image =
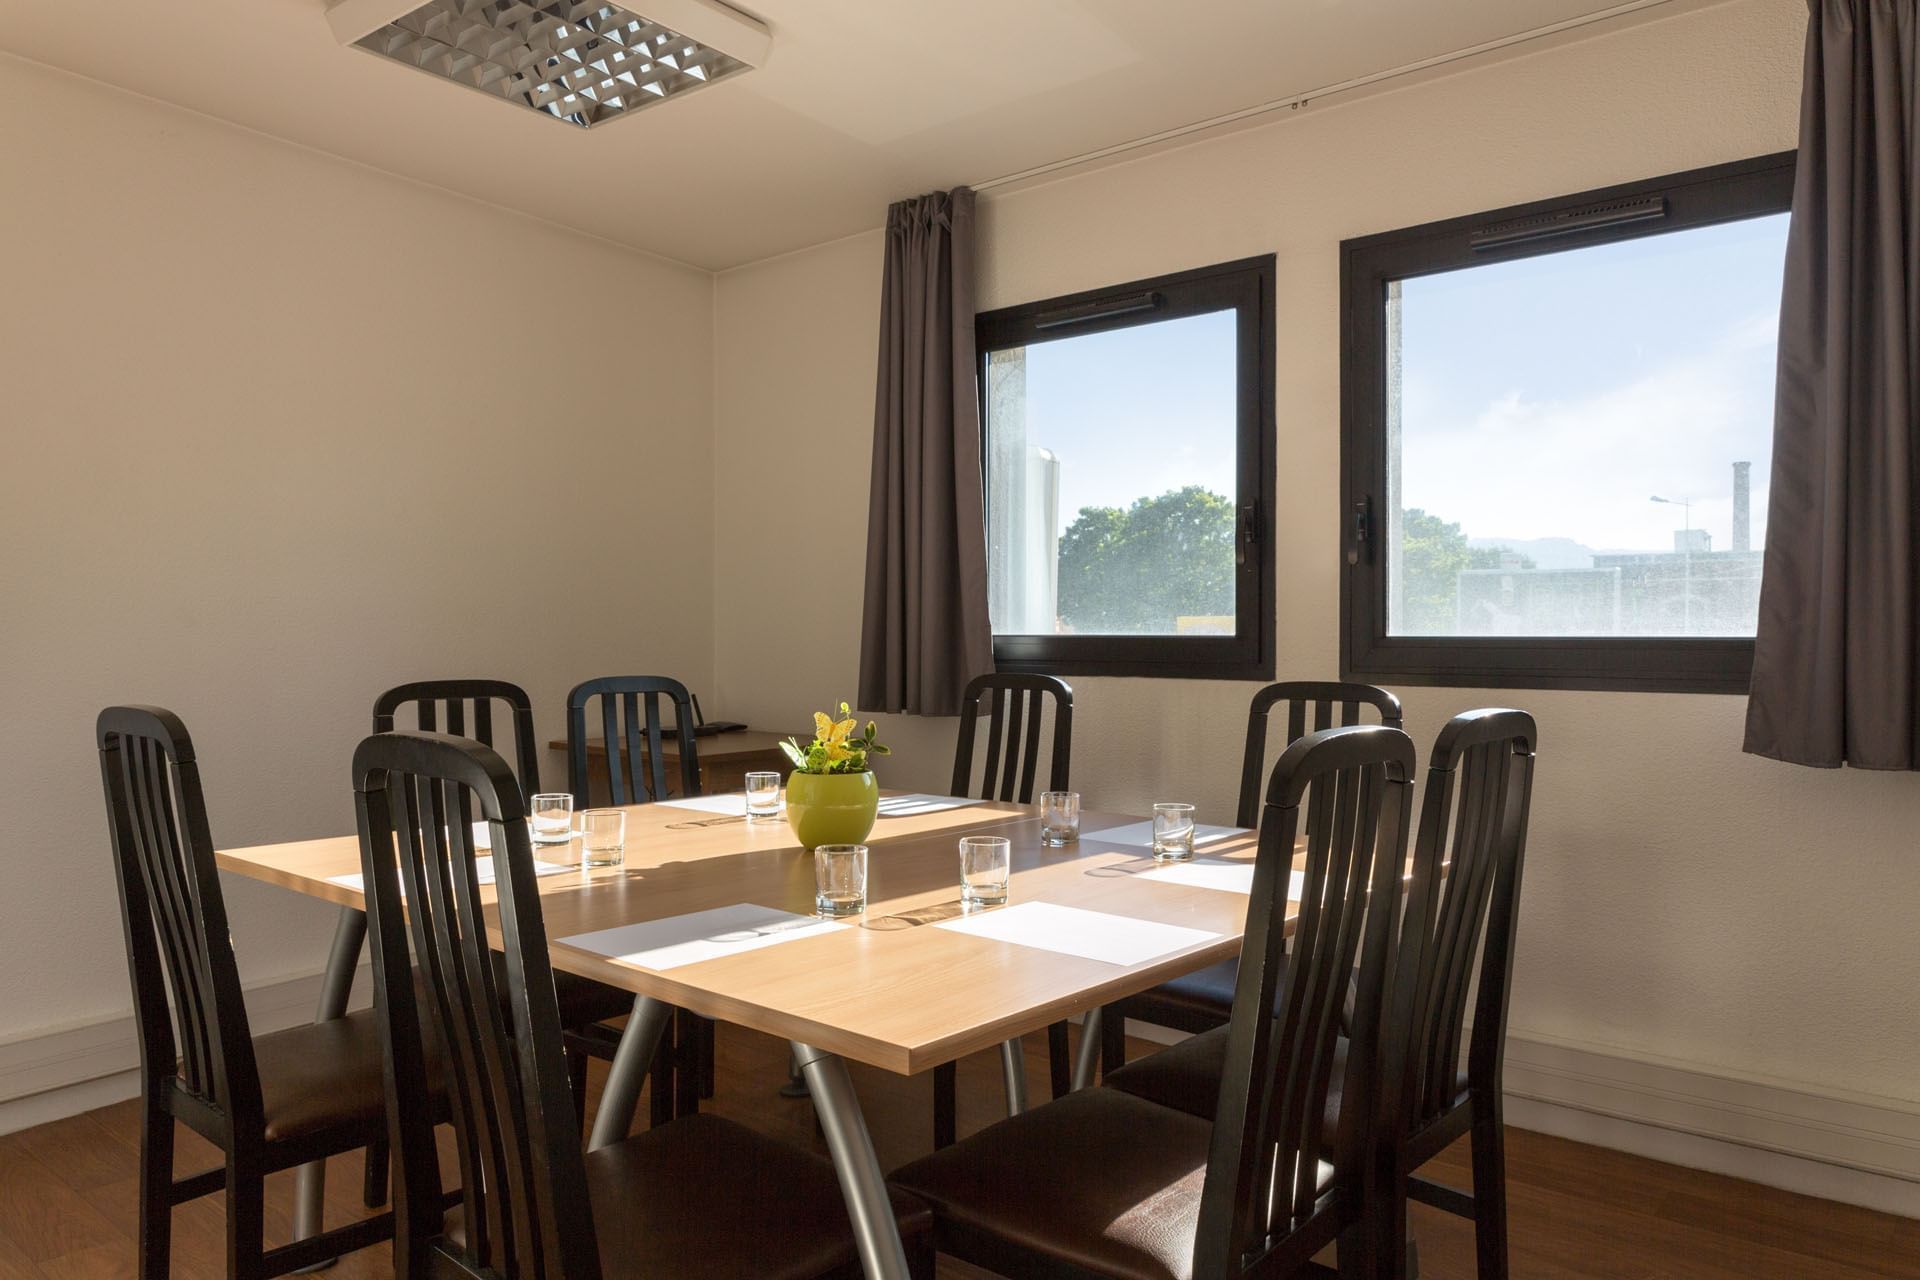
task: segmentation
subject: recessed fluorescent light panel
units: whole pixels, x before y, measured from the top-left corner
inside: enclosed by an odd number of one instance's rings
[[[330,21],[342,42],[589,130],[763,63],[770,42],[765,26],[733,9],[704,0],[646,0],[651,16],[607,3],[564,0],[433,0],[395,15],[392,0],[342,0],[329,11]]]

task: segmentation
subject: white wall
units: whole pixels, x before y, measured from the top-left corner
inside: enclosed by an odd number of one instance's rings
[[[0,316],[0,703],[5,708],[0,905],[0,1052],[24,1050],[17,1079],[72,1079],[45,1031],[124,1066],[127,991],[89,728],[99,705],[136,698],[175,706],[196,731],[218,840],[231,844],[348,829],[346,760],[376,690],[406,677],[498,673],[529,686],[551,736],[565,687],[583,675],[637,667],[681,673],[718,715],[789,727],[855,687],[881,253],[875,232],[713,278],[0,56],[0,233],[8,295]],[[1920,1168],[1919,786],[1911,776],[1806,772],[1741,756],[1738,698],[1407,689],[1411,730],[1423,740],[1456,708],[1513,701],[1540,717],[1543,745],[1513,1025],[1534,1046],[1509,1074],[1568,1081],[1602,1061],[1585,1047],[1664,1067],[1658,1089],[1716,1091],[1719,1126],[1740,1142],[1757,1112],[1796,1105],[1806,1134],[1887,1139],[1857,1161]],[[1253,254],[1278,254],[1283,674],[1326,675],[1337,666],[1338,241],[1356,235],[1791,146],[1802,6],[1795,0],[1739,0],[1357,98],[1312,105],[1273,124],[985,199],[981,304],[996,306]],[[1079,679],[1075,780],[1095,804],[1127,809],[1175,792],[1229,812],[1246,684]],[[330,913],[272,889],[229,885],[244,975],[259,983],[318,969]],[[889,783],[939,789],[950,769],[952,722],[888,718]],[[534,574],[550,574],[567,606],[541,615],[525,605]],[[299,1017],[311,985],[276,984],[273,1017]],[[1627,1071],[1609,1084],[1647,1112],[1648,1078]]]
[[[1912,776],[1800,770],[1740,754],[1743,699],[1704,696],[1407,688],[1409,730],[1423,742],[1457,709],[1515,703],[1538,716],[1542,742],[1512,1021],[1515,1034],[1740,1078],[1763,1077],[1823,1096],[1861,1094],[1920,1115],[1919,781]],[[1344,238],[1792,147],[1805,7],[1793,0],[1738,0],[1355,99],[1311,106],[1267,126],[982,200],[980,305],[994,307],[1271,251],[1278,259],[1280,674],[1330,677],[1338,668],[1338,244]],[[717,297],[715,547],[716,678],[730,717],[786,722],[854,686],[881,249],[878,232],[720,275]],[[1220,818],[1231,813],[1248,684],[1076,679],[1075,782],[1093,805],[1126,809],[1178,794]],[[952,723],[888,719],[888,781],[937,786],[950,766]]]
[[[238,844],[352,830],[348,759],[378,690],[409,677],[487,675],[515,679],[533,692],[542,735],[561,735],[564,691],[585,676],[640,668],[711,681],[711,607],[705,491],[668,478],[710,474],[711,277],[0,55],[0,242],[7,302],[0,309],[0,704],[4,709],[0,860],[0,1044],[124,1013],[131,1007],[91,730],[96,710],[112,701],[154,701],[180,711],[196,738],[217,843]],[[310,973],[322,964],[332,911],[284,892],[230,880],[228,890],[244,981]],[[548,584],[552,608],[532,607],[536,576]]]

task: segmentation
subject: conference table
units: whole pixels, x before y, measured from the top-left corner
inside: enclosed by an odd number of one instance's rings
[[[615,1055],[589,1140],[595,1147],[623,1138],[630,1129],[647,1067],[674,1006],[787,1040],[813,1098],[869,1278],[905,1277],[905,1258],[874,1149],[845,1065],[849,1060],[908,1075],[998,1046],[1004,1058],[1010,1111],[1025,1106],[1020,1036],[1238,953],[1244,928],[1255,841],[1251,831],[1198,827],[1194,860],[1162,865],[1152,860],[1148,821],[1133,815],[1084,812],[1078,843],[1047,848],[1034,806],[889,791],[869,839],[868,907],[862,915],[827,921],[814,915],[815,863],[782,819],[747,822],[741,795],[697,797],[629,807],[623,866],[580,869],[578,844],[534,846],[552,965],[635,993],[635,1006]],[[344,1014],[365,931],[358,838],[347,836],[219,851],[219,868],[342,906],[318,1012],[322,1020]],[[1005,906],[965,909],[960,901],[957,840],[968,833],[1008,838],[1013,872]],[[296,1236],[318,1227],[321,1173],[308,1167],[296,1207]],[[1100,1036],[1087,1024],[1075,1065],[1075,1086],[1091,1080]]]

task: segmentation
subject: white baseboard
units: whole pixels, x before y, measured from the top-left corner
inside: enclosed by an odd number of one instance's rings
[[[130,1014],[31,1033],[0,1042],[0,1135],[131,1098],[137,1094],[139,1054],[134,1020]],[[250,1024],[256,1034],[284,1029],[312,1019],[320,991],[321,973],[315,972],[253,984],[244,991]],[[363,963],[356,977],[350,1007],[361,1008],[370,1003],[371,969]]]
[[[1506,1120],[1514,1125],[1818,1197],[1920,1219],[1920,1102],[1824,1089],[1793,1082],[1705,1070],[1647,1056],[1630,1056],[1610,1048],[1542,1037],[1510,1036],[1505,1060]]]
[[[1511,1035],[1505,1060],[1506,1120],[1516,1126],[1800,1193],[1920,1219],[1920,1102],[1825,1090],[1790,1082],[1716,1072],[1607,1047],[1535,1036]],[[1128,1035],[1159,1043],[1176,1043],[1183,1034],[1129,1020]]]

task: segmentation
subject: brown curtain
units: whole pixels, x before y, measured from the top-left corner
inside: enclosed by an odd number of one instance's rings
[[[1920,568],[1920,514],[1915,508],[1920,437],[1914,396],[1920,353],[1920,191],[1916,186],[1916,0],[1810,0],[1797,176],[1781,312],[1775,432],[1763,582],[1745,750],[1806,766],[1902,769],[1920,768],[1920,642],[1915,575]]]
[[[894,203],[889,209],[885,245],[859,691],[861,709],[929,715],[957,715],[960,695],[970,678],[992,669],[982,491],[981,440],[974,338],[974,191],[965,187]]]

